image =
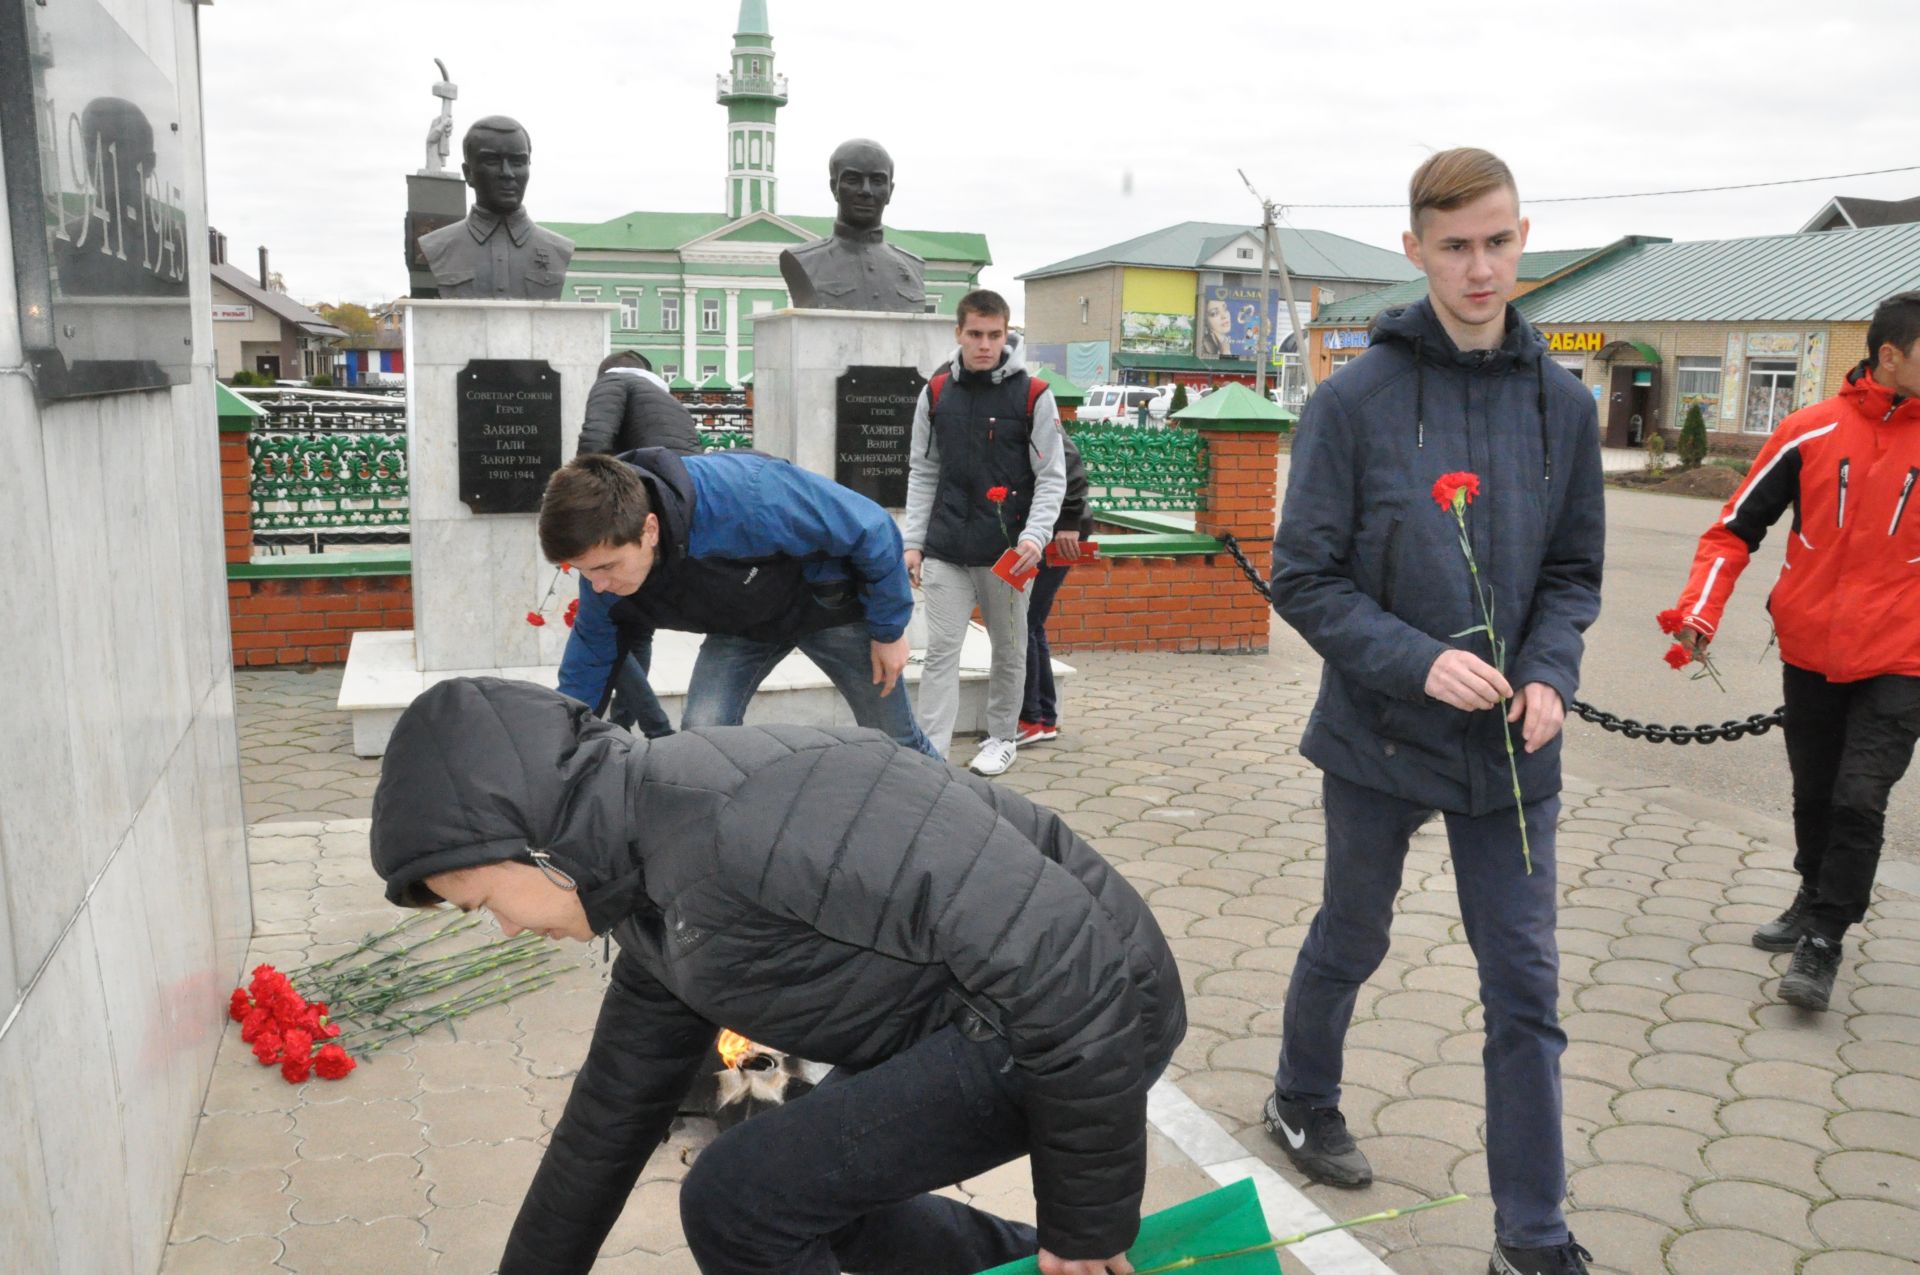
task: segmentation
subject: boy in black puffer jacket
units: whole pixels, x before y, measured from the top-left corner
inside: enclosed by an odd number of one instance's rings
[[[1145,1097],[1186,1030],[1176,964],[1147,907],[1126,881],[1054,814],[870,731],[746,726],[695,729],[655,741],[637,740],[554,691],[496,679],[450,679],[425,692],[401,717],[383,764],[371,829],[372,859],[396,905],[453,904],[492,911],[505,930],[584,940],[608,933],[621,948],[589,1052],[507,1243],[502,1275],[587,1271],[722,1024],[764,1044],[837,1066],[815,1091],[728,1131],[701,1154],[680,1191],[683,1228],[702,1271],[972,1272],[1037,1252],[1048,1275],[1125,1274],[1145,1180]],[[1038,1231],[929,1193],[1024,1155],[1032,1156]]]

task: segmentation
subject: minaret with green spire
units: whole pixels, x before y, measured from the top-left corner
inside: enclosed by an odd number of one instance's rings
[[[787,101],[786,78],[774,75],[772,45],[765,0],[742,0],[732,54],[732,72],[718,77],[717,101],[728,108],[728,167],[726,205],[730,218],[739,218],[757,211],[776,212],[775,141],[775,114]]]

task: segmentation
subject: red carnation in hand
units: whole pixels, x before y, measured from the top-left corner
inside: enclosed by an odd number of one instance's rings
[[[572,570],[570,563],[566,562],[559,563],[559,565],[561,572],[570,574]]]
[[[1682,644],[1675,642],[1666,652],[1664,656],[1665,661],[1673,668],[1677,670],[1692,662],[1692,656]]]
[[[988,489],[986,493],[986,498],[990,503],[999,504],[1005,502],[1009,496],[1009,489],[1004,486],[995,486]]]
[[[545,618],[536,611],[529,611],[526,614],[526,621],[530,626],[537,627],[543,627],[546,623]]]
[[[579,605],[579,598],[570,601],[562,617],[566,627],[571,628],[575,626]]]
[[[230,1016],[234,1021],[243,1022],[252,1010],[251,1002],[245,989],[235,988],[231,994],[229,1009]]]
[[[314,1071],[323,1079],[332,1081],[342,1079],[357,1066],[357,1062],[340,1046],[335,1043],[322,1046],[313,1064]]]
[[[1656,619],[1662,633],[1671,635],[1677,633],[1684,627],[1685,616],[1678,607],[1658,612]]]
[[[252,1043],[252,1052],[261,1065],[268,1066],[279,1060],[281,1056],[283,1045],[282,1038],[277,1034],[270,1031],[258,1034]]]
[[[1475,473],[1461,471],[1441,475],[1432,488],[1432,496],[1439,508],[1451,512],[1456,508],[1456,501],[1463,505],[1471,504],[1479,491],[1480,481]]]

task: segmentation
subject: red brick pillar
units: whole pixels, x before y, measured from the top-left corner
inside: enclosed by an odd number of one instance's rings
[[[240,415],[222,415],[219,426],[219,461],[226,563],[243,564],[250,561],[252,545],[251,507],[251,487],[252,465],[248,447],[252,418]]]
[[[1195,531],[1216,538],[1231,534],[1257,573],[1267,574],[1278,509],[1277,470],[1280,437],[1291,429],[1293,417],[1241,384],[1228,384],[1176,415],[1175,424],[1197,430],[1207,442],[1208,475],[1202,506],[1196,513]],[[1207,600],[1218,646],[1206,649],[1264,650],[1267,644],[1268,604],[1243,576],[1229,554],[1209,558],[1211,576]]]

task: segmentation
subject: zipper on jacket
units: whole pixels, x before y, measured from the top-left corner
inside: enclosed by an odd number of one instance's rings
[[[1844,518],[1848,487],[1850,463],[1850,458],[1842,458],[1839,464],[1838,477],[1838,497],[1836,525],[1844,528]]]
[[[1920,478],[1920,467],[1913,467],[1908,470],[1903,483],[1894,514],[1887,533],[1890,537],[1896,534],[1916,482],[1916,478]]]

